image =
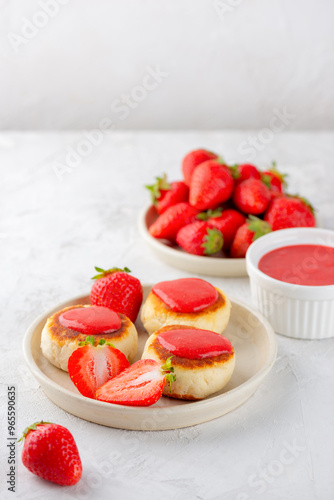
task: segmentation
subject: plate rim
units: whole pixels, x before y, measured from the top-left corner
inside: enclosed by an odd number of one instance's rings
[[[189,404],[185,404],[172,406],[162,407],[134,407],[109,403],[86,398],[80,394],[77,394],[61,386],[51,379],[40,369],[35,360],[31,348],[31,341],[35,332],[36,328],[40,322],[45,320],[56,310],[60,310],[71,302],[87,299],[90,294],[79,294],[68,299],[42,312],[28,327],[23,338],[23,350],[25,362],[33,375],[40,384],[44,392],[44,386],[48,389],[59,391],[67,397],[73,398],[76,402],[80,403],[84,402],[88,407],[95,408],[106,408],[119,414],[124,413],[141,417],[154,417],[155,414],[167,413],[171,411],[181,417],[184,413],[189,411]],[[273,367],[277,356],[277,340],[276,335],[272,327],[266,318],[260,313],[243,301],[229,296],[230,301],[242,307],[256,316],[263,324],[269,343],[268,355],[264,364],[257,373],[241,384],[227,392],[214,397],[192,402],[190,403],[192,407],[200,410],[205,407],[209,409],[217,403],[218,397],[225,401],[233,398],[246,387],[251,387],[251,395],[253,394],[261,382]],[[143,284],[142,287],[152,287],[152,284]],[[164,427],[156,430],[166,430],[171,429]],[[45,395],[52,401],[48,394]],[[156,429],[141,429],[144,430],[154,430]],[[70,412],[64,408],[64,411]]]

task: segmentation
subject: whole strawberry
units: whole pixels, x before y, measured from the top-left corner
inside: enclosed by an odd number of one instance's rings
[[[179,230],[185,225],[195,221],[196,216],[199,212],[187,202],[181,202],[170,207],[162,214],[155,221],[149,228],[149,232],[153,237],[161,239],[166,239],[171,241],[175,241],[176,236]]]
[[[176,237],[176,241],[180,247],[184,249],[187,252],[196,255],[211,255],[216,253],[222,249],[223,241],[222,233],[218,229],[210,227],[209,222],[198,220],[181,228]]]
[[[231,245],[237,230],[241,225],[245,223],[246,219],[244,215],[233,209],[220,210],[219,208],[215,210],[209,210],[206,212],[200,213],[197,217],[201,220],[207,220],[210,227],[218,229],[222,233],[223,239],[223,250],[228,251]]]
[[[230,256],[233,258],[244,258],[246,254],[247,250],[253,241],[267,233],[271,232],[271,228],[270,224],[256,217],[251,215],[245,224],[239,227],[237,231],[230,250]]]
[[[261,179],[273,193],[283,193],[287,187],[286,179],[287,175],[286,174],[282,174],[277,170],[275,161],[273,162],[272,167],[266,171],[262,172]]]
[[[152,185],[147,185],[146,187],[150,192],[152,201],[156,208],[159,214],[161,214],[167,210],[171,206],[177,203],[184,202],[188,201],[189,193],[189,189],[187,185],[182,181],[175,181],[168,184],[166,173],[161,177],[156,177],[156,182]]]
[[[189,187],[193,172],[198,165],[208,160],[212,159],[217,158],[216,154],[206,150],[202,149],[198,149],[190,152],[185,156],[182,162],[182,170],[185,182]]]
[[[316,223],[312,207],[306,199],[295,196],[294,197],[284,196],[285,197],[280,197],[273,200],[265,214],[264,219],[270,223],[273,231],[286,228],[299,227],[314,227]]]
[[[261,179],[261,174],[259,170],[254,165],[250,164],[239,164],[241,165],[237,165],[230,167],[230,169],[235,180],[236,185],[247,179],[252,178]]]
[[[230,198],[232,194],[234,186],[234,181],[231,173],[228,167],[219,160],[209,160],[197,166],[193,173],[190,184],[189,203],[197,209],[202,210],[213,209]]]
[[[32,473],[46,480],[62,485],[74,485],[80,480],[82,473],[82,465],[76,444],[72,435],[65,427],[57,424],[40,421],[26,428],[21,439],[25,439],[22,454],[22,462]]]
[[[117,312],[125,315],[134,323],[139,312],[143,298],[143,293],[141,284],[139,280],[129,274],[130,270],[125,267],[124,269],[114,268],[108,270],[104,270],[98,267],[94,267],[99,273],[91,279],[96,280],[92,287],[90,297],[91,303],[94,305],[107,307]]]
[[[271,199],[271,195],[269,189],[260,179],[250,178],[236,186],[233,196],[233,202],[238,209],[246,214],[253,214],[255,215],[262,214],[267,208]]]

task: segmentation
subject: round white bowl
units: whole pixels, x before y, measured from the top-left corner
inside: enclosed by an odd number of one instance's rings
[[[157,239],[151,236],[148,230],[150,226],[156,219],[158,215],[155,206],[151,205],[144,208],[139,217],[139,229],[143,238],[151,249],[159,259],[171,266],[187,272],[211,276],[228,277],[238,277],[247,276],[245,259],[241,258],[232,258],[221,256],[217,257],[209,256],[199,256],[190,254],[185,252],[179,247],[165,240]]]
[[[270,322],[276,332],[292,338],[305,339],[322,339],[334,337],[334,285],[322,286],[309,286],[286,283],[270,277],[258,269],[258,263],[262,256],[271,251],[281,247],[302,244],[313,244],[334,247],[334,231],[320,228],[293,228],[272,232],[255,241],[249,248],[246,255],[246,265],[251,287],[252,301],[257,308]]]

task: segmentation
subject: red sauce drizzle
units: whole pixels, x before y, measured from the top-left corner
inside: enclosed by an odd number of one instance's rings
[[[77,308],[69,310],[59,316],[59,321],[62,326],[89,335],[108,333],[118,330],[121,326],[121,319],[117,313],[108,308],[99,306],[92,306],[84,308]]]
[[[157,338],[162,346],[174,355],[189,359],[202,359],[210,357],[214,357],[224,353],[232,353],[233,348],[229,340],[217,333],[211,331],[198,329],[192,329],[180,329],[170,330],[160,333]]]
[[[153,286],[152,291],[157,296],[169,307],[175,312],[188,313],[200,311],[210,306],[216,302],[218,298],[218,292],[211,284],[201,279],[195,278],[183,278],[174,280],[160,282]]]

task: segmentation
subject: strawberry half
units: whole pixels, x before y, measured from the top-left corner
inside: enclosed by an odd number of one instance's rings
[[[150,359],[140,360],[136,362],[117,376],[107,382],[97,390],[96,395],[97,400],[118,404],[132,406],[149,406],[157,402],[160,398],[166,382],[171,382],[175,381],[174,369],[171,365],[171,358],[168,358],[163,366],[156,361]]]
[[[140,281],[135,277],[128,274],[132,271],[126,267],[124,269],[114,268],[108,270],[104,270],[95,266],[95,270],[99,273],[91,279],[96,280],[92,287],[90,297],[91,303],[94,305],[107,307],[117,312],[125,315],[134,323],[137,317],[143,298],[143,293]]]
[[[45,480],[62,485],[74,485],[80,480],[82,473],[82,465],[75,441],[71,433],[64,427],[57,424],[42,421],[33,424],[26,428],[20,441],[24,439],[24,444],[22,454],[22,460],[23,464],[29,471]]]
[[[161,177],[156,177],[156,183],[152,185],[146,185],[145,187],[150,190],[152,202],[156,208],[158,213],[161,214],[167,210],[171,206],[177,203],[184,202],[188,201],[189,189],[187,185],[182,181],[175,181],[168,184],[166,173]]]
[[[129,363],[124,354],[109,343],[106,343],[104,339],[101,339],[97,346],[94,346],[94,336],[88,336],[85,342],[80,343],[81,346],[72,353],[68,361],[68,369],[69,375],[72,381],[82,395],[91,398],[95,399],[96,390],[106,382],[116,376],[124,370],[129,367]]]

